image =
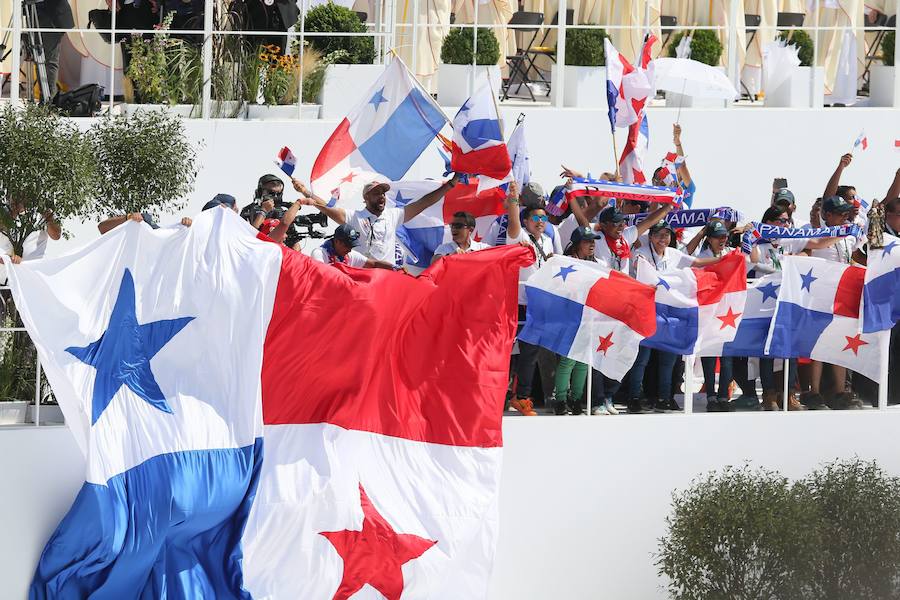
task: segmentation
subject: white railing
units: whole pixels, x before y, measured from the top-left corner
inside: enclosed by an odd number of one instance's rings
[[[309,75],[303,72],[302,62],[305,41],[316,38],[349,36],[373,38],[376,52],[375,62],[380,63],[396,48],[399,34],[412,41],[413,49],[417,47],[420,37],[430,30],[445,30],[449,27],[473,30],[473,45],[477,48],[476,26],[471,23],[442,23],[420,22],[420,2],[413,0],[403,3],[404,13],[398,15],[398,0],[380,0],[375,3],[375,13],[366,19],[367,32],[361,33],[324,33],[306,31],[305,12],[301,11],[297,31],[262,31],[217,29],[214,23],[214,10],[227,8],[213,0],[206,0],[203,28],[192,30],[171,30],[171,34],[202,36],[202,72],[201,117],[212,118],[212,86],[214,66],[213,43],[216,38],[229,36],[260,37],[285,36],[289,47],[298,40],[301,63],[296,116],[302,120],[302,99],[303,81]],[[101,30],[90,28],[59,29],[26,27],[23,23],[22,4],[17,0],[13,4],[11,31],[5,23],[0,23],[0,38],[9,37],[11,51],[10,99],[18,102],[22,77],[21,47],[23,32],[71,32],[89,35],[109,34],[112,41],[117,33],[160,34],[157,30],[123,30],[116,27],[116,11],[112,12],[110,29]],[[727,72],[736,89],[740,89],[741,66],[738,61],[739,30],[747,31],[743,23],[738,23],[739,0],[730,0],[728,26],[676,24],[672,32],[691,30],[711,30],[721,33],[728,56]],[[614,32],[631,31],[642,32],[660,28],[659,22],[651,22],[648,2],[644,22],[636,25],[602,24],[582,24],[566,25],[566,17],[558,18],[555,25],[545,24],[541,28],[537,39],[542,39],[546,32],[555,31],[557,39],[555,62],[564,66],[566,32],[571,29],[602,29]],[[822,11],[815,7],[806,17],[803,27],[775,27],[769,24],[763,25],[779,30],[799,30],[808,32],[815,42],[813,65],[819,65],[819,33],[834,31],[845,31],[846,27],[821,25]],[[879,31],[899,31],[896,23],[893,28],[860,26],[854,32],[858,38]],[[565,69],[558,69],[553,84],[558,90],[564,90]],[[900,77],[894,77],[894,107],[900,106]],[[532,25],[511,26],[481,24],[480,27],[504,27],[508,30],[534,30]],[[109,63],[114,66],[118,52],[118,43],[109,43]],[[473,0],[473,22],[479,22],[479,11],[485,9],[478,0]],[[568,0],[558,0],[557,15],[567,15]],[[116,75],[114,67],[109,67],[108,90],[114,90]],[[418,52],[413,51],[410,67],[414,73],[418,71]],[[564,105],[563,92],[555,94],[554,106]],[[900,12],[900,0],[892,0],[889,11]],[[811,70],[809,85],[812,92],[816,87],[815,70]],[[404,19],[411,13],[412,23],[396,23],[398,16]],[[900,48],[895,44],[895,64],[900,64]],[[474,85],[475,75],[474,56],[469,85]],[[109,109],[114,105],[114,96],[110,92]],[[810,92],[810,104],[814,103],[814,94]],[[501,54],[507,52],[501,41]],[[521,42],[530,36],[523,34]]]

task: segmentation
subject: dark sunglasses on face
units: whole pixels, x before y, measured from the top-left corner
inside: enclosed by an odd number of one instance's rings
[[[465,228],[468,226],[466,224],[462,223],[451,223],[450,226],[451,229],[460,229]]]
[[[783,224],[786,224],[790,222],[790,220],[785,218],[780,218],[782,219],[776,219],[775,222]]]
[[[532,214],[531,219],[534,223],[547,222],[548,220],[548,216],[546,215],[533,215]]]

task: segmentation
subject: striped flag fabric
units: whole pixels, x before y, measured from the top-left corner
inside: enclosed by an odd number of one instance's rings
[[[502,135],[500,121],[492,91],[489,85],[484,85],[469,98],[460,108],[453,121],[453,134],[451,150],[451,169],[455,172],[479,176],[479,192],[513,180],[510,154]]]
[[[781,271],[763,276],[754,281],[751,287],[747,288],[744,308],[733,341],[724,343],[722,349],[722,356],[733,356],[766,357],[765,346],[775,309],[779,289],[781,285]]]
[[[900,238],[884,234],[884,248],[869,250],[864,284],[862,313],[863,317],[862,333],[868,333],[889,330],[900,320]]]

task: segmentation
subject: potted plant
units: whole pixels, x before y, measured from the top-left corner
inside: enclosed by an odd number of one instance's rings
[[[720,63],[724,48],[715,31],[709,30],[695,30],[690,34],[690,53],[689,58],[725,72],[725,68]],[[697,98],[674,92],[668,91],[664,94],[666,98],[666,106],[675,107],[688,107],[721,108],[727,105],[729,101],[718,99]],[[677,49],[687,32],[679,32],[672,39],[668,46],[668,56],[673,58],[677,57]]]
[[[297,102],[300,84],[301,63],[297,55],[281,55],[279,47],[272,45],[260,47],[251,60],[247,61],[245,68],[248,69],[245,79],[249,102],[246,115],[248,119],[274,119],[289,120],[298,118]],[[318,54],[309,47],[303,54],[303,101],[307,102],[315,97],[321,89],[325,65],[320,63]],[[320,106],[314,104],[303,104],[301,108],[305,119],[318,119]],[[332,54],[339,54],[343,52],[339,50]]]
[[[14,254],[22,256],[27,241],[45,229],[50,218],[62,225],[62,233],[66,236],[65,221],[73,218],[86,219],[95,215],[93,194],[96,182],[96,166],[88,138],[72,121],[63,118],[46,106],[29,103],[17,108],[7,104],[0,108],[0,232],[10,243]],[[0,332],[0,422],[25,422],[26,405],[35,399],[36,351],[26,332]],[[0,328],[22,328],[23,322],[8,292],[4,291],[0,297]]]
[[[96,201],[93,210],[105,217],[136,212],[147,212],[155,218],[182,208],[188,194],[192,191],[197,171],[197,151],[185,136],[182,118],[164,110],[143,110],[136,113],[105,117],[97,120],[88,133],[92,151],[97,165]]]
[[[606,77],[604,41],[607,35],[603,29],[571,29],[566,32],[565,49],[565,73],[563,89],[559,90],[556,84],[559,66],[555,63],[551,66],[551,79],[554,83],[551,89],[551,98],[555,102],[556,93],[563,93],[563,106],[570,107],[598,108],[606,106]]]
[[[384,70],[382,65],[374,65],[375,53],[373,37],[365,36],[311,36],[306,39],[319,56],[332,58],[325,68],[321,90],[317,102],[322,105],[322,118],[343,118],[359,101],[360,92],[372,86]],[[305,33],[367,33],[367,28],[354,11],[329,1],[311,8],[294,27],[294,32],[300,32],[302,26]]]
[[[894,89],[895,67],[894,63],[895,43],[895,31],[888,31],[883,38],[881,48],[881,65],[873,64],[870,68],[869,88],[870,106],[894,107]]]
[[[500,56],[499,44],[492,30],[487,28],[477,28],[477,49],[473,47],[473,30],[469,28],[452,28],[444,39],[441,48],[441,63],[438,68],[438,84],[437,99],[440,104],[446,106],[461,106],[471,95],[476,90],[489,81],[495,93],[499,94],[501,86],[501,72],[497,64]],[[471,80],[473,60],[476,65],[474,89]]]
[[[774,90],[765,90],[765,105],[776,107],[795,107],[799,108],[810,107],[810,77],[815,77],[812,105],[819,107],[823,105],[824,97],[824,67],[812,67],[814,56],[814,40],[804,31],[781,31],[777,38],[797,47],[799,51],[800,66],[796,67],[795,72]]]
[[[202,91],[202,59],[200,49],[181,39],[171,38],[168,33],[174,13],[170,12],[157,29],[164,33],[156,33],[149,40],[137,34],[133,35],[129,43],[131,58],[125,74],[132,90],[126,97],[126,112],[132,112],[141,108],[154,108],[165,106],[183,116],[199,116]]]

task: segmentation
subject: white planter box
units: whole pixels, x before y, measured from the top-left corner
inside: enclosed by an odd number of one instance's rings
[[[360,102],[362,94],[367,92],[386,68],[382,65],[347,65],[340,64],[327,66],[322,89],[320,93],[319,102],[322,106],[321,114],[323,119],[341,119]]]
[[[564,66],[564,79],[561,90],[559,84],[559,65],[554,63],[551,67],[551,105],[556,103],[557,94],[563,93],[563,106],[568,107],[591,108],[607,108],[606,89],[606,67],[598,66]]]
[[[179,105],[157,104],[124,104],[124,113],[130,115],[140,111],[157,111],[164,110],[178,115],[185,118],[201,116],[201,107],[197,105]]]
[[[247,108],[246,118],[250,120],[298,120],[298,113],[296,105],[267,105],[249,104]],[[302,105],[302,118],[305,120],[315,120],[319,118],[320,105]]]
[[[7,425],[25,423],[28,402],[24,401],[13,401],[11,402],[0,402],[0,425]]]
[[[242,112],[243,104],[241,101],[234,100],[220,101],[212,100],[210,107],[211,112],[210,115],[211,118],[238,118],[243,116]]]
[[[40,406],[40,424],[63,424],[64,420],[63,413],[58,405],[44,404]],[[35,407],[32,403],[27,406],[26,422],[31,423],[35,423]]]
[[[873,65],[870,70],[869,90],[870,96],[870,106],[885,107],[894,107],[894,89],[895,67],[891,66],[877,65]]]
[[[437,94],[438,103],[442,106],[453,107],[459,107],[471,96],[473,92],[489,81],[495,95],[499,97],[502,83],[500,69],[497,65],[475,67],[475,87],[471,89],[471,65],[440,64],[438,69]]]
[[[813,67],[796,67],[795,73],[774,90],[765,90],[765,106],[797,108],[822,107],[824,102],[824,67],[818,67],[814,68],[814,89],[812,106],[810,102],[810,77],[813,72]]]

